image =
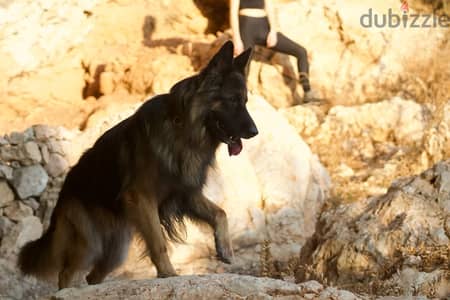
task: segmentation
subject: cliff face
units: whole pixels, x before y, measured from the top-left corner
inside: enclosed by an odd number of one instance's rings
[[[230,38],[227,22],[228,16],[227,1],[154,1],[150,0],[128,1],[53,1],[20,1],[4,2],[0,9],[2,24],[0,31],[0,54],[5,58],[0,65],[0,87],[1,103],[0,132],[10,132],[11,128],[23,130],[36,123],[82,127],[89,115],[102,103],[101,96],[110,95],[109,102],[120,101],[115,92],[124,91],[129,95],[136,96],[134,102],[156,93],[165,92],[173,83],[199,69],[225,39]],[[443,81],[448,74],[447,61],[438,58],[448,56],[448,31],[443,28],[422,28],[415,30],[408,28],[363,28],[360,23],[362,16],[372,9],[374,14],[382,14],[391,9],[396,13],[401,13],[398,1],[391,0],[377,3],[348,0],[342,3],[306,1],[276,1],[276,8],[280,29],[290,38],[306,47],[311,65],[311,83],[333,105],[339,104],[350,105],[385,100],[397,94],[421,102],[429,101],[430,95],[440,93],[449,86]],[[266,98],[276,107],[288,107],[300,103],[303,91],[297,81],[296,62],[294,58],[258,48],[250,71],[249,82],[250,89]]]

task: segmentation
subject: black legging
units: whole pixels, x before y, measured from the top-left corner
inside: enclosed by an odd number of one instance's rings
[[[255,45],[266,46],[266,42],[270,27],[267,17],[252,17],[239,15],[239,26],[241,38],[244,45],[244,50]],[[310,91],[310,85],[308,77],[309,75],[309,65],[307,57],[307,52],[305,48],[291,40],[281,33],[277,32],[277,42],[275,46],[270,48],[276,51],[297,57],[297,65],[300,76],[300,82],[305,92]]]

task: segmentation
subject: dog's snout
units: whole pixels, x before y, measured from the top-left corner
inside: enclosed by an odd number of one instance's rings
[[[258,134],[258,130],[255,124],[252,122],[248,128],[244,137],[244,138],[248,139],[253,137],[257,135]]]

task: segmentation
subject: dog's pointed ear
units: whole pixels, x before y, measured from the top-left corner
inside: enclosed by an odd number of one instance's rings
[[[246,77],[247,77],[249,67],[251,59],[253,53],[253,49],[250,47],[235,58],[233,62],[233,66],[236,70],[240,72]]]
[[[210,71],[214,70],[219,72],[223,72],[231,69],[233,60],[233,56],[234,46],[232,42],[227,40],[221,48],[214,56],[208,64],[206,68],[205,69],[206,71]]]

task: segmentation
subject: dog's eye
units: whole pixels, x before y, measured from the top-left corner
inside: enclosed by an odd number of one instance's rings
[[[240,101],[239,97],[233,97],[232,96],[231,101],[233,104],[238,104]]]

